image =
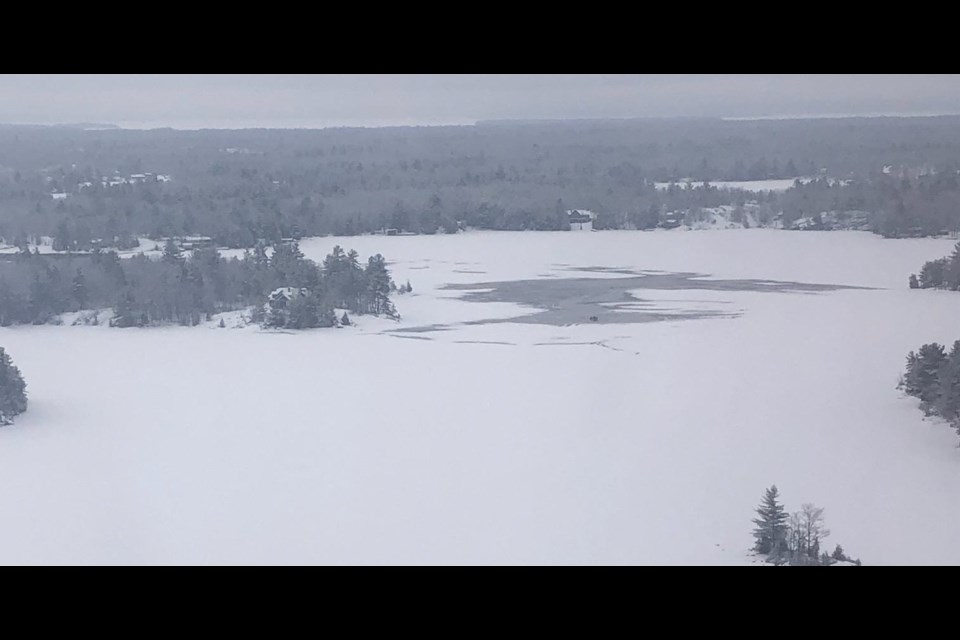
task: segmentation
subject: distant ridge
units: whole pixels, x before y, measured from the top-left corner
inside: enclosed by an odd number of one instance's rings
[[[75,130],[118,130],[122,128],[116,124],[106,123],[67,123],[45,124],[24,124],[0,123],[0,128],[5,129],[12,129],[16,128],[27,129],[44,129],[61,128]]]
[[[780,121],[843,120],[915,119],[943,119],[960,118],[960,114],[946,113],[872,113],[866,114],[781,115],[733,117],[719,116],[660,116],[613,118],[561,118],[539,119],[498,119],[478,120],[475,126],[492,126],[565,125],[571,124],[616,125],[667,122],[735,122]]]
[[[474,125],[479,126],[512,126],[545,125],[586,124],[635,124],[668,121],[720,121],[724,119],[719,117],[681,116],[654,116],[652,117],[605,118],[561,118],[539,119],[498,119],[478,120]]]

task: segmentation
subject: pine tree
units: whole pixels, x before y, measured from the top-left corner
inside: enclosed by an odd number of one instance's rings
[[[944,284],[944,276],[948,261],[946,257],[941,259],[928,262],[923,265],[919,277],[919,283],[921,288],[941,288]]]
[[[125,291],[119,296],[114,308],[114,318],[111,322],[111,326],[120,327],[122,328],[136,326],[139,322],[134,311],[135,300],[132,291]]]
[[[346,311],[345,310],[340,320],[340,324],[344,326],[349,326],[351,325],[351,321]]]
[[[171,263],[178,263],[182,261],[183,257],[179,248],[172,238],[168,238],[165,244],[162,256],[163,261]]]
[[[919,391],[919,399],[928,407],[938,399],[940,391],[939,386],[939,376],[941,367],[946,360],[946,354],[943,346],[936,343],[922,345],[917,355],[918,367],[916,374],[917,384]]]
[[[9,356],[1,346],[0,349],[0,426],[11,424],[14,416],[24,412],[27,407],[26,386],[20,371],[13,363]]]
[[[910,351],[906,358],[906,369],[898,387],[907,394],[915,397],[920,395],[920,389],[918,376],[919,368],[919,360],[917,355],[914,351]]]
[[[72,294],[81,309],[85,308],[87,297],[87,292],[84,275],[81,269],[78,268],[72,284]]]
[[[920,285],[916,275],[912,273],[909,277],[909,289],[915,289],[920,288]]]
[[[262,271],[268,268],[270,261],[267,252],[267,245],[263,240],[259,240],[256,244],[251,255],[251,260],[253,265],[257,271]]]
[[[286,326],[288,321],[287,316],[287,312],[285,308],[270,306],[268,311],[264,320],[264,326],[272,328],[282,328]]]
[[[937,414],[949,421],[953,425],[960,428],[960,340],[956,340],[953,345],[949,354],[941,366],[938,377],[938,386],[939,394],[934,407]]]
[[[324,306],[320,308],[318,322],[318,327],[333,327],[337,324],[337,320],[334,309],[328,306]]]
[[[786,550],[786,542],[788,530],[787,522],[788,516],[783,506],[778,501],[779,494],[776,486],[774,485],[767,489],[761,503],[755,510],[759,517],[752,520],[756,526],[753,534],[756,540],[754,549],[759,553],[769,555],[778,555]]]
[[[320,313],[319,304],[314,294],[307,294],[294,297],[289,304],[289,318],[287,326],[296,329],[301,329],[314,328],[320,326]]]
[[[376,315],[383,314],[394,317],[396,312],[389,298],[391,280],[386,267],[386,261],[380,253],[369,258],[364,274],[366,283],[365,300],[366,310]]]

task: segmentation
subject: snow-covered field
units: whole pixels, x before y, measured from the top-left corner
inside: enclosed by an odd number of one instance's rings
[[[81,326],[0,328],[0,340],[29,382],[30,410],[0,432],[0,563],[750,563],[752,510],[768,485],[776,482],[790,511],[809,501],[825,507],[830,549],[837,541],[866,564],[960,563],[960,450],[952,430],[928,420],[894,388],[907,351],[927,341],[960,339],[960,294],[906,289],[906,277],[925,261],[949,253],[953,240],[885,240],[867,233],[739,230],[714,232],[472,233],[449,236],[326,238],[303,241],[306,255],[319,260],[334,244],[387,256],[398,284],[410,279],[415,293],[395,298],[402,322],[358,317],[359,327],[294,334],[208,326],[141,330]],[[747,290],[634,290],[630,293],[667,309],[737,313],[722,319],[560,326],[508,322],[461,324],[537,312],[508,303],[469,303],[441,285],[575,277],[618,278],[618,272],[574,272],[576,266],[695,272],[717,279],[767,279],[874,287],[818,293]],[[440,324],[445,331],[399,333],[393,330]]]

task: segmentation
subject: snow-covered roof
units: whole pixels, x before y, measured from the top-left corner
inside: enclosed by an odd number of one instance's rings
[[[269,299],[278,299],[281,297],[288,299],[288,300],[298,296],[306,294],[306,288],[283,287],[279,287],[269,294]]]

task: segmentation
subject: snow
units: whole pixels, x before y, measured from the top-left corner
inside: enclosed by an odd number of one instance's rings
[[[809,501],[826,508],[827,550],[837,543],[865,564],[960,564],[960,451],[955,433],[941,423],[925,420],[914,402],[894,389],[907,352],[924,342],[957,340],[960,294],[907,289],[905,278],[926,260],[948,254],[955,241],[939,239],[886,240],[866,233],[745,230],[720,232],[468,233],[446,236],[315,238],[300,243],[307,256],[319,260],[335,245],[387,256],[397,283],[412,282],[414,293],[394,297],[403,320],[350,316],[358,326],[298,333],[259,330],[235,312],[193,328],[111,329],[101,325],[0,328],[0,341],[26,376],[31,405],[13,426],[0,429],[0,563],[300,563],[751,564],[751,518],[765,488],[776,482],[790,511]],[[709,279],[753,278],[875,287],[810,294],[769,291],[629,290],[629,294],[672,308],[735,311],[737,317],[628,324],[587,323],[568,326],[475,322],[537,312],[515,304],[467,302],[441,285],[539,278],[618,277],[575,269],[592,266],[705,273]],[[447,330],[397,334],[395,330],[442,323]]]
[[[812,181],[814,178],[804,177],[797,178],[744,181],[713,181],[708,184],[719,189],[739,189],[756,193],[763,192],[783,192],[794,186],[797,180],[804,184]],[[675,183],[667,182],[655,182],[655,188],[663,190],[668,189],[672,183],[682,187],[701,187],[704,183],[700,181],[683,180]],[[841,180],[831,179],[831,184],[848,184],[849,180]]]
[[[32,252],[37,251],[42,254],[58,253],[52,248],[53,237],[43,236],[40,239],[40,244],[28,243],[27,248]],[[17,246],[6,246],[0,247],[0,253],[18,253],[19,249]]]
[[[112,251],[116,251],[119,257],[123,258],[132,257],[141,253],[145,254],[152,257],[160,256],[162,252],[163,243],[144,237],[139,237],[139,246],[133,249],[123,250],[117,250],[109,247],[105,250]],[[45,236],[40,238],[40,244],[28,243],[27,247],[31,252],[36,251],[42,254],[73,253],[88,253],[88,251],[58,251],[53,248],[53,238]],[[19,248],[15,246],[4,245],[0,245],[0,254],[9,253],[15,253],[19,252]]]
[[[742,208],[743,222],[734,222],[733,217],[735,207],[731,205],[722,205],[715,207],[707,207],[701,208],[697,211],[693,222],[681,225],[676,229],[683,230],[717,230],[755,228],[762,226],[757,214],[756,206],[748,204]],[[680,221],[687,217],[681,212],[674,212],[674,217]]]

